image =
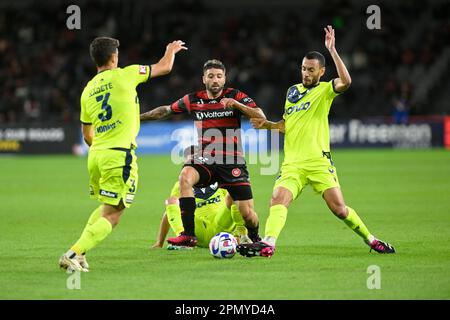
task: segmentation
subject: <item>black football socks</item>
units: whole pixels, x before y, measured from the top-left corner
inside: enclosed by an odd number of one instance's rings
[[[247,226],[248,231],[248,235],[252,242],[259,242],[261,239],[258,232],[259,230],[259,225],[255,227],[251,227]]]
[[[196,206],[195,198],[193,197],[185,197],[183,198],[179,198],[180,207],[182,220],[184,229],[184,234],[190,236],[195,236],[195,230],[194,217]]]

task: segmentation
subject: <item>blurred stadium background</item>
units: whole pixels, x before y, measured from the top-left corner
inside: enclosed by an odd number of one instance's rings
[[[259,0],[204,1],[200,0],[161,1],[121,0],[74,1],[0,0],[0,197],[2,204],[0,211],[0,297],[24,299],[118,299],[187,299],[372,299],[449,298],[450,278],[450,227],[448,223],[450,179],[450,125],[450,2],[445,0],[381,1],[333,0],[329,1]],[[143,125],[139,138],[140,190],[135,204],[121,225],[101,247],[90,254],[92,272],[83,276],[82,290],[73,293],[65,287],[66,275],[56,272],[58,257],[77,236],[96,203],[88,199],[86,158],[72,156],[83,152],[79,121],[79,98],[84,85],[96,72],[89,56],[89,42],[99,34],[120,39],[120,66],[134,63],[149,64],[157,62],[169,41],[180,39],[187,43],[189,50],[178,55],[171,75],[152,80],[138,88],[142,112],[172,102],[185,94],[203,88],[201,79],[203,62],[213,57],[222,60],[228,68],[228,85],[248,93],[273,121],[281,118],[287,87],[300,81],[299,65],[305,52],[317,49],[327,57],[326,81],[337,75],[334,66],[324,47],[323,27],[331,23],[336,30],[336,47],[349,69],[353,81],[350,89],[334,101],[330,114],[332,147],[346,198],[380,237],[396,246],[398,254],[390,257],[369,255],[361,242],[329,213],[325,205],[309,191],[293,204],[275,256],[270,261],[237,257],[219,264],[202,249],[183,254],[147,250],[157,231],[165,200],[179,172],[168,155],[175,141],[171,141],[171,132],[178,128],[192,127],[192,123],[181,118]],[[257,165],[250,165],[257,214],[265,222],[274,176],[262,176]],[[366,267],[373,264],[380,266],[383,273],[383,290],[368,290]],[[66,8],[73,3],[81,8],[81,30],[68,30]],[[365,9],[374,3],[381,8],[381,30],[369,30],[365,24],[369,16]],[[33,154],[62,154],[37,157]]]
[[[186,41],[190,51],[178,56],[172,74],[140,87],[139,92],[142,110],[173,102],[186,93],[202,88],[201,69],[203,62],[212,57],[222,60],[228,68],[228,84],[247,92],[262,107],[269,118],[277,120],[281,118],[286,89],[293,83],[299,82],[299,65],[304,52],[314,49],[326,53],[323,43],[323,26],[330,23],[335,27],[338,51],[349,68],[353,81],[351,89],[334,102],[330,116],[331,121],[345,122],[349,119],[359,119],[367,123],[399,123],[408,125],[412,123],[427,123],[425,137],[414,135],[415,127],[390,134],[390,138],[378,129],[371,133],[382,138],[362,139],[364,146],[377,145],[411,147],[442,146],[450,141],[444,139],[444,116],[450,114],[450,44],[450,3],[444,0],[379,2],[381,13],[381,29],[369,30],[365,24],[369,16],[365,11],[372,2],[343,0],[306,2],[266,0],[263,7],[257,1],[211,1],[193,0],[171,1],[50,1],[19,0],[0,2],[0,125],[3,133],[0,137],[1,153],[30,152],[71,152],[69,146],[78,140],[77,130],[79,114],[79,97],[84,85],[96,73],[88,52],[89,41],[100,34],[115,37],[121,41],[120,62],[122,66],[133,63],[148,64],[157,62],[169,41],[179,39]],[[10,128],[65,128],[41,133],[59,143],[63,134],[65,148],[51,143],[34,146],[39,142],[44,143],[47,138],[38,136],[31,147],[26,140],[28,132],[6,130]],[[65,10],[71,3],[81,7],[81,30],[69,30],[66,26],[68,15]],[[337,75],[330,56],[326,54],[328,65],[324,80],[328,80]],[[337,145],[352,146],[354,141],[332,141]],[[150,148],[148,152],[157,152],[163,149]]]

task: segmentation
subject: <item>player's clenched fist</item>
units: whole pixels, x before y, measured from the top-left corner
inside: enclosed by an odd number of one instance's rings
[[[167,51],[173,51],[173,53],[176,53],[180,51],[181,50],[187,50],[189,49],[185,46],[185,42],[184,42],[180,40],[176,40],[168,44],[166,48]]]
[[[236,104],[236,100],[231,98],[222,98],[220,101],[220,103],[226,107],[231,107],[231,108],[235,106]]]

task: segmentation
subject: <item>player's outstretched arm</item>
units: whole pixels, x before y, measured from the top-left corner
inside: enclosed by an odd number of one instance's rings
[[[264,113],[261,108],[255,107],[249,107],[239,102],[232,98],[224,98],[222,99],[221,99],[220,103],[226,107],[229,107],[237,109],[241,111],[246,117],[250,119],[255,118],[259,118],[266,119],[266,117]]]
[[[187,47],[184,46],[185,42],[181,41],[182,40],[178,40],[172,42],[167,45],[165,53],[158,63],[151,65],[151,78],[159,76],[165,75],[171,72],[174,62],[175,58],[175,54],[182,50],[187,50]]]
[[[151,248],[162,248],[166,237],[169,230],[169,224],[166,213],[164,213],[164,214],[161,221],[158,234],[156,241],[152,246]]]
[[[335,91],[340,92],[340,93],[346,91],[349,87],[351,83],[351,78],[349,73],[345,65],[340,57],[337,52],[335,45],[335,31],[329,24],[326,29],[324,27],[325,33],[325,45],[329,52],[335,64],[338,74],[339,78],[334,79],[334,87]]]
[[[254,119],[250,119],[250,121],[253,127],[257,129],[280,130],[279,131],[283,133],[285,132],[285,123],[284,119],[281,120],[277,122],[273,122],[266,119],[256,118],[252,118]]]
[[[173,112],[169,104],[164,106],[161,106],[154,109],[150,111],[140,114],[140,120],[143,121],[148,121],[165,119],[169,117],[173,114]]]

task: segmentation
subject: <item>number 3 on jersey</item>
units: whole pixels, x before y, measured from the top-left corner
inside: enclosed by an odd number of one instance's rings
[[[110,98],[110,94],[109,92],[104,95],[100,95],[96,97],[96,101],[98,102],[102,101],[102,107],[101,105],[102,110],[105,110],[105,112],[100,112],[102,113],[98,114],[98,118],[103,122],[111,119],[112,115],[112,109],[111,105],[108,104],[109,96]]]

